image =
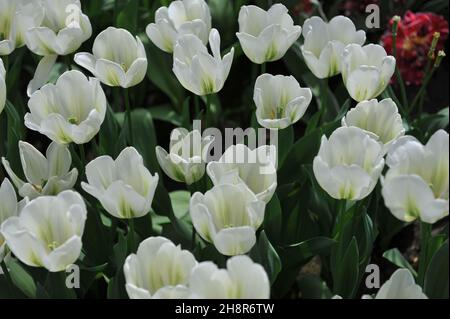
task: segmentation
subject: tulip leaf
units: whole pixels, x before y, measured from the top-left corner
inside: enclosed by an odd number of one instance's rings
[[[74,290],[75,289],[67,288],[66,283],[66,276],[68,273],[62,271],[58,272],[49,272],[44,286],[45,290],[52,298],[65,299],[76,299],[77,296]]]
[[[36,284],[32,276],[22,267],[20,263],[12,258],[9,258],[6,262],[13,284],[18,288],[29,298],[36,298]]]
[[[292,125],[290,125],[290,126],[284,129],[278,131],[278,163],[279,167],[282,167],[285,160],[291,149],[294,142],[294,130]]]
[[[388,260],[392,263],[401,268],[406,268],[411,271],[411,273],[415,276],[417,276],[417,272],[414,269],[401,253],[397,248],[393,248],[389,250],[388,250],[383,253],[383,257]]]
[[[333,296],[331,292],[325,281],[322,280],[319,276],[315,275],[307,274],[309,275],[304,275],[300,277],[298,281],[299,292],[301,298],[310,299],[329,299]]]
[[[190,194],[188,191],[180,190],[169,193],[174,213],[176,217],[180,219],[181,218],[187,214],[189,209]]]
[[[437,298],[448,299],[449,295],[449,243],[447,239],[437,252],[433,256],[429,265],[425,276],[424,289],[425,294],[430,298]]]
[[[297,267],[302,265],[315,255],[323,255],[325,256],[330,254],[332,249],[337,242],[333,239],[319,236],[320,237],[314,237],[299,243],[283,247],[281,255],[287,257],[282,259],[286,261],[283,263],[284,267]]]
[[[266,207],[265,211],[264,224],[264,228],[266,232],[269,239],[275,243],[279,244],[282,240],[282,212],[280,202],[278,198],[277,194],[274,194],[272,198]]]
[[[119,143],[119,125],[112,109],[108,104],[104,122],[101,127],[99,134],[99,155],[103,155],[107,154],[115,158],[119,154],[119,150],[123,149],[126,143]],[[115,143],[111,143],[111,141],[116,141]]]
[[[117,20],[117,27],[126,29],[131,32],[130,33],[134,34],[137,32],[138,12],[139,0],[127,0],[127,3],[123,9],[118,15]]]
[[[274,283],[282,267],[280,258],[274,247],[272,245],[266,235],[264,230],[260,232],[256,245],[252,249],[249,254],[253,261],[258,263],[262,265],[265,269],[269,277],[271,284]]]
[[[353,237],[344,254],[338,257],[338,262],[332,266],[333,284],[333,293],[341,296],[344,298],[353,298],[356,292],[358,287],[359,267],[359,255],[357,239]]]
[[[154,120],[158,120],[166,122],[174,125],[175,126],[181,126],[182,122],[182,120],[179,115],[179,114],[175,112],[171,106],[167,104],[163,104],[165,105],[160,105],[152,107],[149,109],[151,113]]]

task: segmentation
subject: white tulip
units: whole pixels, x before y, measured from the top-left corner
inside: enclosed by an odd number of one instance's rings
[[[180,246],[176,246],[169,240],[163,237],[150,237],[140,243],[137,253],[129,255],[126,260],[124,266],[124,271],[126,282],[126,288],[128,295],[131,299],[184,299],[190,297],[190,292],[188,288],[188,281],[192,270],[197,264],[194,256],[188,250],[182,250]]]
[[[351,44],[345,47],[341,60],[341,71],[343,80],[348,92],[353,99],[359,102],[377,97],[383,92],[389,83],[392,76],[395,70],[395,66],[396,62],[394,56],[388,56],[385,50],[382,46],[374,44],[370,44],[363,46],[356,44]]]
[[[93,45],[93,54],[87,53],[79,53],[75,54],[74,61],[81,66],[88,70],[103,83],[109,86],[119,86],[126,88],[134,86],[140,83],[146,75],[148,62],[147,61],[145,49],[139,37],[134,38],[130,32],[124,29],[118,29],[113,27],[109,27],[100,33],[96,38]]]
[[[427,144],[423,145],[413,137],[409,136],[402,137],[394,143],[388,154],[386,162],[389,168],[382,182],[382,193],[385,204],[396,218],[408,222],[412,221],[418,218],[427,223],[434,223],[449,214],[449,134],[443,130],[439,130],[431,136]]]
[[[219,269],[213,262],[203,262],[194,268],[189,281],[191,290],[195,298],[208,299],[269,299],[270,295],[270,283],[265,269],[260,265],[254,262],[247,256],[236,256],[232,257],[227,260],[227,269]]]
[[[268,146],[262,146],[253,150],[249,149],[245,144],[237,144],[229,147],[218,161],[208,162],[207,169],[207,173],[214,185],[219,185],[224,183],[239,184],[243,183],[254,193],[259,200],[268,203],[272,197],[277,187],[277,175],[275,165],[273,148]]]
[[[219,33],[216,29],[212,29],[209,35],[209,44],[212,52],[212,56],[206,47],[199,38],[191,34],[187,34],[180,36],[174,48],[174,55],[173,70],[178,80],[183,87],[197,95],[201,96],[219,92],[223,87],[224,83],[228,76],[231,68],[234,54],[234,47],[222,59],[220,48],[220,37]]]
[[[34,53],[41,56],[56,55],[67,55],[76,51],[81,45],[85,41],[91,37],[92,29],[89,19],[81,10],[81,4],[79,0],[41,0],[43,5],[45,14],[42,25],[28,28],[26,33],[25,40],[28,48]]]
[[[74,70],[66,72],[60,76],[55,84],[47,84],[33,94],[28,102],[28,106],[31,112],[25,115],[25,124],[29,129],[37,131],[54,141],[60,144],[65,144],[73,142],[77,144],[83,144],[89,142],[98,132],[106,114],[106,98],[99,81],[93,77],[89,79],[79,71]]]
[[[348,111],[345,117],[342,118],[342,126],[355,126],[360,128],[384,144],[384,154],[388,151],[390,145],[400,137],[404,135],[405,130],[401,116],[398,111],[396,104],[389,98],[379,101],[375,99],[359,102],[356,107]]]
[[[356,31],[355,26],[351,20],[344,16],[336,16],[327,23],[317,16],[314,16],[305,20],[303,27],[304,44],[301,48],[302,54],[308,67],[316,77],[322,79],[330,77],[340,73],[340,63],[341,55],[346,45],[354,43],[359,45],[363,45],[367,36],[363,30]]]
[[[334,131],[328,139],[323,135],[318,155],[314,158],[313,165],[314,174],[320,186],[332,197],[336,199],[357,200],[361,200],[371,193],[376,184],[384,166],[383,152],[382,145],[362,130],[362,129],[355,127],[340,127]]]
[[[157,173],[152,176],[148,169],[144,165],[142,156],[132,147],[126,147],[119,155],[115,161],[109,156],[101,156],[95,159],[86,165],[86,175],[88,183],[81,182],[82,188],[88,193],[99,200],[102,205],[107,212],[116,217],[125,219],[141,217],[147,214],[150,210],[153,199],[159,178]]]
[[[1,231],[10,250],[19,260],[29,266],[38,267],[43,267],[52,272],[62,271],[77,260],[81,252],[82,244],[81,238],[83,234],[87,213],[86,207],[82,197],[78,193],[71,191],[65,191],[55,196],[45,196],[39,197],[25,205],[18,217],[14,216],[6,220],[1,226]]]
[[[415,283],[414,277],[408,269],[397,269],[391,276],[389,280],[384,283],[376,294],[375,299],[429,299],[423,292],[421,287]],[[366,299],[372,299],[372,297],[368,295],[365,295],[361,298]]]
[[[6,96],[7,92],[6,87],[6,80],[5,82],[6,75],[6,71],[2,60],[0,57],[0,114],[1,114],[5,106],[6,100]]]
[[[0,55],[10,55],[15,49],[25,45],[25,33],[30,28],[40,26],[44,17],[44,10],[40,1],[30,0],[0,0]]]
[[[78,170],[74,168],[70,170],[72,160],[70,152],[66,146],[52,142],[47,149],[45,156],[30,144],[22,141],[19,141],[19,150],[23,171],[26,178],[26,182],[20,179],[12,170],[8,161],[4,158],[2,158],[3,165],[7,173],[18,190],[20,196],[32,199],[44,195],[56,195],[62,191],[71,189],[76,183],[78,176]]]
[[[25,204],[28,203],[28,198],[23,199],[22,201],[18,203],[15,191],[10,181],[6,177],[0,185],[0,225],[9,218],[13,216],[18,216],[22,209]],[[0,231],[0,263],[5,256],[6,252],[6,243],[4,237]],[[0,273],[1,275],[1,268]]]
[[[199,192],[194,193],[190,201],[190,215],[194,226],[199,235],[205,240],[214,244],[216,248],[221,254],[230,256],[248,253],[256,242],[256,231],[262,223],[264,218],[265,202],[261,201],[244,185],[221,184],[214,187],[203,195]]]
[[[312,99],[312,94],[310,88],[301,88],[296,79],[292,76],[288,76],[264,74],[258,77],[255,84],[253,99],[257,107],[256,116],[259,124],[263,127],[270,129],[283,129],[297,122],[304,114]]]
[[[276,3],[267,11],[253,5],[242,6],[240,10],[238,19],[239,25],[239,32],[236,34],[243,50],[246,55],[253,63],[260,64],[281,59],[292,45],[300,36],[302,28],[294,23],[291,17],[288,13],[288,9],[282,4]]]
[[[213,140],[213,136],[209,136],[202,138],[201,134],[197,129],[189,132],[187,130],[178,128],[172,131],[170,139],[169,153],[160,146],[156,146],[156,154],[159,165],[168,176],[174,180],[179,182],[183,182],[189,185],[201,179],[205,172],[206,163],[204,162],[205,154]]]
[[[208,36],[211,29],[211,16],[209,7],[204,0],[178,0],[170,3],[169,7],[162,7],[157,10],[155,14],[155,23],[148,24],[146,32],[151,41],[159,48],[165,52],[172,53],[178,37],[185,34],[191,34],[196,36],[206,45],[208,41]]]

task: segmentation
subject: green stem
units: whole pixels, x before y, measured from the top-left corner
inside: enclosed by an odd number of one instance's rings
[[[418,284],[422,286],[423,286],[426,272],[428,265],[427,254],[428,256],[428,243],[430,239],[431,235],[432,225],[428,223],[421,221],[420,224],[420,230],[421,242],[419,259]]]
[[[129,245],[128,249],[130,253],[134,252],[136,248],[135,233],[135,225],[134,220],[135,219],[132,218],[128,219],[129,232],[128,237],[128,245]]]
[[[347,200],[343,199],[339,200],[337,200],[336,211],[335,219],[333,223],[334,227],[332,237],[337,237],[338,235],[342,230],[344,223],[344,217],[346,210],[347,204]]]
[[[265,74],[266,72],[266,63],[265,62],[261,64],[261,74]]]
[[[407,98],[405,85],[399,69],[397,64],[396,62],[395,69],[395,75],[400,88],[401,94],[401,98],[403,106],[403,108],[407,110],[409,109],[408,104],[408,100]],[[397,62],[397,51],[396,47],[397,35],[397,27],[396,25],[392,32],[392,49],[393,55]]]
[[[194,118],[197,119],[199,119],[200,111],[199,100],[199,96],[195,94],[194,95],[194,110],[195,114]]]
[[[424,94],[429,82],[431,79],[436,69],[436,68],[433,67],[432,69],[427,72],[421,86],[412,103],[410,108],[408,110],[408,114],[410,114],[415,108],[417,104],[421,98],[423,94]]]
[[[191,250],[194,250],[196,246],[196,231],[194,226],[192,226],[192,231],[191,246]]]
[[[80,176],[81,178],[84,174],[85,169],[86,165],[86,158],[84,144],[78,144],[80,159],[82,167],[81,165],[82,172],[81,170],[80,172]]]
[[[131,108],[130,103],[129,94],[127,89],[124,89],[124,97],[126,109],[126,117],[128,122],[129,136],[129,141],[132,146],[134,143],[133,131],[132,127]]]
[[[321,81],[321,91],[320,104],[321,102],[319,113],[320,111],[320,115],[319,122],[324,123],[325,121],[324,117],[325,117],[328,101],[328,78],[326,78]]]

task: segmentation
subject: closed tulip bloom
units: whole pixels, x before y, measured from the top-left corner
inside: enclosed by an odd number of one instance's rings
[[[259,200],[268,203],[272,197],[277,187],[277,176],[276,169],[272,155],[274,155],[273,149],[267,146],[262,146],[253,150],[249,149],[245,144],[238,144],[229,147],[218,161],[210,162],[207,166],[207,172],[214,185],[219,185],[224,183],[239,184],[243,183],[248,187],[250,191],[254,193]]]
[[[6,92],[6,80],[5,82],[6,72],[2,59],[0,57],[0,114],[1,114],[5,106],[7,90]]]
[[[398,111],[396,104],[389,98],[379,101],[375,99],[359,102],[356,107],[347,112],[346,116],[342,118],[342,126],[354,126],[359,127],[379,141],[384,144],[384,154],[388,151],[390,145],[400,137],[404,135],[405,130],[401,116]]]
[[[219,269],[213,262],[202,262],[194,269],[190,278],[190,287],[195,298],[206,299],[269,299],[270,295],[270,283],[265,269],[260,265],[254,262],[247,256],[235,256],[227,259],[227,269]]]
[[[389,83],[392,76],[395,70],[395,58],[392,56],[388,56],[385,50],[382,46],[374,44],[369,44],[365,46],[361,46],[357,44],[349,44],[344,50],[341,59],[341,71],[343,80],[348,92],[353,99],[359,102],[377,97],[383,92]]]
[[[145,49],[139,37],[134,37],[128,30],[109,27],[100,33],[96,38],[93,45],[93,54],[87,53],[76,53],[74,60],[75,62],[89,71],[103,83],[109,86],[119,86],[125,88],[131,87],[140,83],[146,75],[148,62],[147,61]]]
[[[28,48],[34,53],[41,56],[56,55],[66,55],[75,52],[81,45],[85,41],[92,35],[92,28],[89,19],[81,10],[81,4],[79,0],[41,0],[44,8],[45,15],[41,25],[27,29],[25,40]]]
[[[169,240],[163,237],[150,237],[140,243],[136,254],[132,254],[127,257],[124,266],[124,273],[126,281],[126,288],[128,295],[131,299],[184,299],[190,297],[190,292],[188,288],[188,281],[192,270],[197,264],[194,256],[188,250],[182,250],[180,246],[176,246]]]
[[[19,152],[23,170],[26,181],[21,180],[12,170],[8,161],[4,158],[1,159],[5,170],[18,190],[20,196],[32,199],[44,195],[56,195],[62,191],[71,189],[75,185],[78,175],[78,170],[74,168],[70,170],[72,160],[70,152],[66,146],[52,142],[47,149],[45,156],[30,144],[22,141],[19,141]]]
[[[282,4],[276,3],[267,11],[253,5],[246,6],[242,6],[240,10],[238,19],[239,25],[239,32],[236,34],[243,50],[246,55],[253,63],[260,64],[281,59],[292,45],[300,36],[302,28],[294,23],[288,12],[288,9]]]
[[[0,55],[9,55],[16,49],[25,45],[25,33],[30,28],[40,26],[44,17],[44,10],[40,1],[28,0],[0,0]]]
[[[198,234],[205,240],[214,244],[216,248],[221,254],[230,256],[248,253],[256,242],[256,231],[260,226],[264,219],[265,203],[259,199],[244,185],[221,184],[214,187],[203,195],[199,192],[194,193],[190,201],[190,215],[194,226]]]
[[[170,139],[169,153],[160,146],[156,146],[156,152],[158,163],[165,173],[172,179],[179,182],[183,182],[189,185],[201,179],[205,172],[205,168],[206,164],[204,160],[205,156],[204,155],[213,141],[213,137],[209,136],[202,138],[201,133],[197,130],[189,131],[181,129],[176,129],[172,131]]]
[[[304,45],[301,48],[302,54],[308,67],[316,77],[322,79],[330,77],[340,73],[340,63],[341,55],[346,45],[353,43],[360,45],[364,44],[366,37],[365,32],[361,30],[356,31],[355,26],[351,20],[344,16],[336,16],[327,23],[317,16],[313,16],[305,21],[303,28]]]
[[[288,76],[264,74],[257,78],[255,86],[253,99],[257,108],[256,115],[258,122],[261,126],[270,129],[283,129],[297,122],[304,114],[312,99],[312,94],[310,88],[301,88],[296,79],[292,76]]]
[[[39,132],[54,141],[60,144],[67,144],[73,142],[77,144],[83,144],[89,142],[98,132],[106,114],[106,98],[99,81],[93,77],[89,79],[79,71],[68,71],[61,75],[55,84],[47,84],[37,91],[33,93],[28,103],[30,113],[25,114],[25,125],[30,129]]]
[[[415,283],[414,277],[408,269],[397,269],[391,276],[389,280],[384,283],[376,294],[375,299],[429,299],[423,292],[421,287]],[[363,299],[372,299],[372,297],[364,294]]]
[[[18,217],[14,216],[6,220],[1,226],[1,231],[9,248],[19,260],[29,266],[36,267],[43,267],[52,272],[62,271],[77,260],[81,252],[82,244],[81,240],[87,215],[86,207],[82,197],[78,193],[71,191],[65,191],[55,196],[44,196],[37,198],[25,205]]]
[[[362,130],[362,129],[355,127],[340,127],[334,131],[328,139],[323,135],[318,155],[314,158],[313,165],[314,174],[320,186],[332,197],[336,199],[357,200],[361,200],[371,193],[375,186],[382,171],[384,164],[382,145]]]
[[[423,145],[412,136],[404,136],[394,143],[388,154],[386,162],[389,168],[382,182],[382,193],[385,204],[396,218],[408,222],[412,221],[418,218],[422,221],[428,223],[434,223],[449,214],[449,134],[442,129],[433,134],[427,143]]]
[[[0,186],[0,225],[9,218],[13,216],[18,216],[24,205],[28,202],[28,197],[18,203],[15,191],[9,179],[5,178]],[[0,231],[0,263],[5,256],[6,252],[6,243],[4,237]],[[0,268],[0,274],[2,273]]]
[[[146,29],[146,33],[150,39],[157,47],[166,52],[171,53],[179,36],[186,34],[191,34],[196,36],[206,45],[208,41],[208,36],[211,29],[211,16],[209,7],[204,0],[178,0],[170,3],[169,7],[162,7],[157,10],[155,14],[155,22],[148,25]]]
[[[223,87],[224,83],[228,76],[231,68],[234,54],[234,47],[222,59],[220,48],[220,37],[219,33],[216,29],[212,29],[209,35],[209,44],[212,52],[212,56],[206,47],[199,38],[191,34],[187,34],[180,37],[174,48],[174,55],[173,70],[178,80],[184,88],[200,96],[216,93],[220,91]]]
[[[157,172],[153,177],[144,165],[142,156],[132,147],[126,147],[119,155],[115,161],[109,156],[101,156],[95,159],[86,165],[86,175],[88,183],[82,182],[80,186],[88,193],[99,200],[105,210],[112,215],[118,218],[127,219],[141,217],[147,214],[150,210],[153,199],[159,178]]]

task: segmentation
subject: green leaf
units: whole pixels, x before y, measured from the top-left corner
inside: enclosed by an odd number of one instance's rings
[[[358,279],[359,275],[359,255],[357,239],[354,236],[344,255],[339,258],[338,263],[333,266],[332,275],[333,273],[333,292],[338,295],[344,298],[353,298],[357,290],[359,281]]]
[[[191,198],[189,191],[180,190],[169,193],[174,213],[176,217],[180,219],[188,213],[189,208],[190,196]]]
[[[9,258],[6,262],[13,284],[18,288],[29,298],[36,298],[36,284],[32,276],[24,269],[20,263],[12,258]]]
[[[108,104],[104,122],[101,127],[99,134],[99,155],[103,154],[107,154],[115,158],[119,153],[125,146],[125,143],[119,143],[119,125],[115,116],[114,112]],[[111,143],[111,141],[115,141],[115,143]]]
[[[66,287],[66,272],[62,271],[58,272],[48,272],[47,279],[44,286],[45,290],[52,298],[61,299],[76,299],[77,296],[74,290]]]
[[[280,130],[278,130],[278,163],[279,167],[282,167],[284,162],[292,147],[294,142],[294,129],[292,125],[290,125],[290,126],[284,129]]]
[[[127,3],[122,11],[118,14],[117,21],[117,25],[119,28],[123,28],[128,30],[131,34],[135,34],[137,31],[138,10],[139,0],[128,0]]]
[[[333,247],[337,242],[333,239],[325,237],[314,237],[305,241],[282,248],[282,255],[286,257],[282,259],[286,261],[285,262],[284,267],[295,267],[300,266],[307,262],[311,258],[316,255],[329,255]]]
[[[306,299],[329,299],[333,296],[331,292],[325,281],[322,280],[319,276],[313,275],[305,275],[301,276],[298,282],[298,285],[300,293],[300,297]]]
[[[411,273],[415,276],[417,276],[417,272],[414,269],[397,248],[393,248],[383,253],[383,257],[388,260],[392,263],[401,268],[405,268],[411,271]]]
[[[282,240],[282,212],[280,203],[277,194],[274,194],[272,198],[266,207],[265,211],[264,224],[264,228],[266,232],[269,239],[273,242],[279,244]]]
[[[269,277],[271,284],[273,284],[281,270],[281,261],[276,251],[268,239],[266,235],[264,229],[259,235],[258,240],[256,244],[252,249],[249,254],[252,260],[262,265],[265,269]]]
[[[425,276],[424,291],[426,295],[430,298],[436,298],[449,299],[449,244],[448,239],[446,241],[434,255],[429,265]]]
[[[158,120],[166,122],[174,125],[175,126],[181,126],[182,122],[182,120],[179,115],[173,109],[170,105],[164,104],[165,105],[160,105],[153,107],[149,109],[151,113],[154,120]]]

